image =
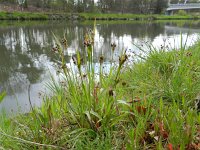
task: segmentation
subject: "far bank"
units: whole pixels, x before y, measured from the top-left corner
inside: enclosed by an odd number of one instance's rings
[[[197,15],[180,15],[178,14],[174,15],[170,15],[150,14],[145,15],[143,14],[114,14],[90,13],[45,13],[39,12],[41,13],[33,12],[0,12],[0,20],[96,20],[94,19],[99,20],[196,20],[200,19],[200,17]]]

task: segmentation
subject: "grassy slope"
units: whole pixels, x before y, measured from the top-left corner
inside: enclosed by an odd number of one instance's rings
[[[35,110],[27,115],[23,115],[13,119],[0,119],[0,148],[3,147],[7,149],[37,149],[45,147],[51,149],[121,149],[152,149],[170,149],[171,145],[175,149],[199,149],[200,135],[199,131],[200,127],[200,115],[194,107],[194,100],[199,93],[200,89],[200,43],[197,44],[188,50],[181,49],[180,51],[174,50],[169,52],[161,51],[163,52],[152,51],[145,60],[140,61],[129,67],[121,67],[126,59],[125,55],[121,55],[119,66],[115,69],[111,69],[111,73],[107,76],[100,75],[100,85],[95,83],[91,69],[85,76],[88,80],[81,79],[79,80],[73,79],[76,77],[68,73],[67,69],[63,68],[67,76],[65,81],[61,84],[57,84],[53,82],[50,86],[55,96],[48,98],[41,108]],[[81,63],[78,56],[77,67],[80,68]],[[80,69],[78,74],[84,74]],[[92,49],[88,45],[88,52]],[[60,54],[62,57],[62,51],[60,47]],[[65,82],[67,83],[68,87],[66,87]]]
[[[128,73],[125,74],[126,78],[130,78],[129,83],[136,86],[134,92],[139,93],[144,93],[147,97],[147,93],[157,99],[161,98],[168,101],[176,100],[175,101],[181,100],[183,96],[187,101],[195,98],[199,92],[200,86],[199,77],[200,65],[200,61],[198,61],[200,54],[199,48],[199,44],[194,47],[186,51],[178,51],[178,52],[174,50],[170,52],[162,51],[155,51],[151,52],[147,59],[143,62],[139,63],[134,66],[134,70],[131,69]]]

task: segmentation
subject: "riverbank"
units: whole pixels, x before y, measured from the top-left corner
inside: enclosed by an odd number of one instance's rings
[[[199,149],[200,137],[200,118],[197,100],[199,100],[200,82],[200,50],[200,43],[186,50],[184,46],[177,50],[169,50],[164,46],[160,52],[153,49],[149,49],[150,53],[145,57],[137,56],[133,56],[134,60],[137,57],[141,59],[129,66],[131,58],[124,52],[119,58],[119,62],[111,68],[106,75],[103,65],[104,56],[99,56],[99,71],[96,75],[92,61],[92,46],[93,34],[89,32],[85,38],[84,43],[88,54],[87,58],[82,57],[79,52],[73,58],[77,73],[65,67],[64,53],[63,50],[67,47],[67,43],[66,39],[59,40],[55,38],[58,44],[53,49],[53,53],[61,58],[60,71],[65,77],[62,82],[57,83],[53,80],[48,85],[52,92],[52,96],[45,97],[45,101],[41,108],[33,108],[30,113],[10,119],[3,115],[0,119],[0,148],[11,149],[96,149],[170,149]],[[113,53],[115,50],[115,44],[110,45]],[[90,65],[84,66],[86,60]],[[144,53],[144,49],[140,50]],[[98,76],[99,80],[95,80]],[[81,68],[86,67],[86,69]]]
[[[189,20],[200,19],[200,18],[197,14],[197,16],[193,15],[183,15],[185,16],[177,15],[170,16],[164,15],[152,15],[132,14],[109,14],[89,13],[73,13],[75,14],[67,13],[45,13],[39,12],[41,13],[27,12],[0,12],[0,20],[96,20],[94,19],[99,20]]]
[[[196,19],[200,19],[200,17],[199,16],[185,15],[184,16],[178,15],[174,15],[170,16],[166,15],[159,15],[155,14],[154,16],[154,14],[150,15],[136,14],[103,14],[87,13],[82,13],[80,14],[81,18],[83,18],[87,20],[95,20],[96,17],[96,20],[185,20]]]

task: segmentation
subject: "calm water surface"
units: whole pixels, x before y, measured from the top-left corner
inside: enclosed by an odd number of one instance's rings
[[[54,68],[54,64],[58,59],[52,52],[51,50],[55,42],[52,33],[59,37],[63,37],[64,33],[67,38],[69,47],[66,52],[66,59],[69,64],[71,57],[78,50],[83,51],[83,37],[87,30],[93,27],[93,22],[0,22],[0,91],[6,91],[7,95],[4,101],[0,103],[0,111],[4,110],[10,114],[18,112],[28,112],[30,109],[28,94],[28,88],[30,85],[30,91],[31,103],[36,106],[41,105],[42,99],[41,95],[45,94],[48,90],[45,85],[50,81],[50,75],[56,77],[56,72]],[[159,48],[162,46],[170,47],[168,49],[180,47],[181,35],[183,43],[190,47],[197,40],[200,32],[200,22],[182,21],[180,22],[97,22],[95,40],[94,60],[98,61],[99,56],[103,54],[105,58],[105,61],[109,61],[111,58],[110,44],[114,41],[117,45],[115,56],[116,61],[119,55],[123,49],[127,49],[140,55],[140,50],[137,48],[143,46],[145,50],[151,43],[155,47]]]

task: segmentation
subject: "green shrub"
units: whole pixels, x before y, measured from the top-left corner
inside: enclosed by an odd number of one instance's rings
[[[187,12],[183,10],[179,10],[176,14],[182,16],[186,16],[187,14]]]

